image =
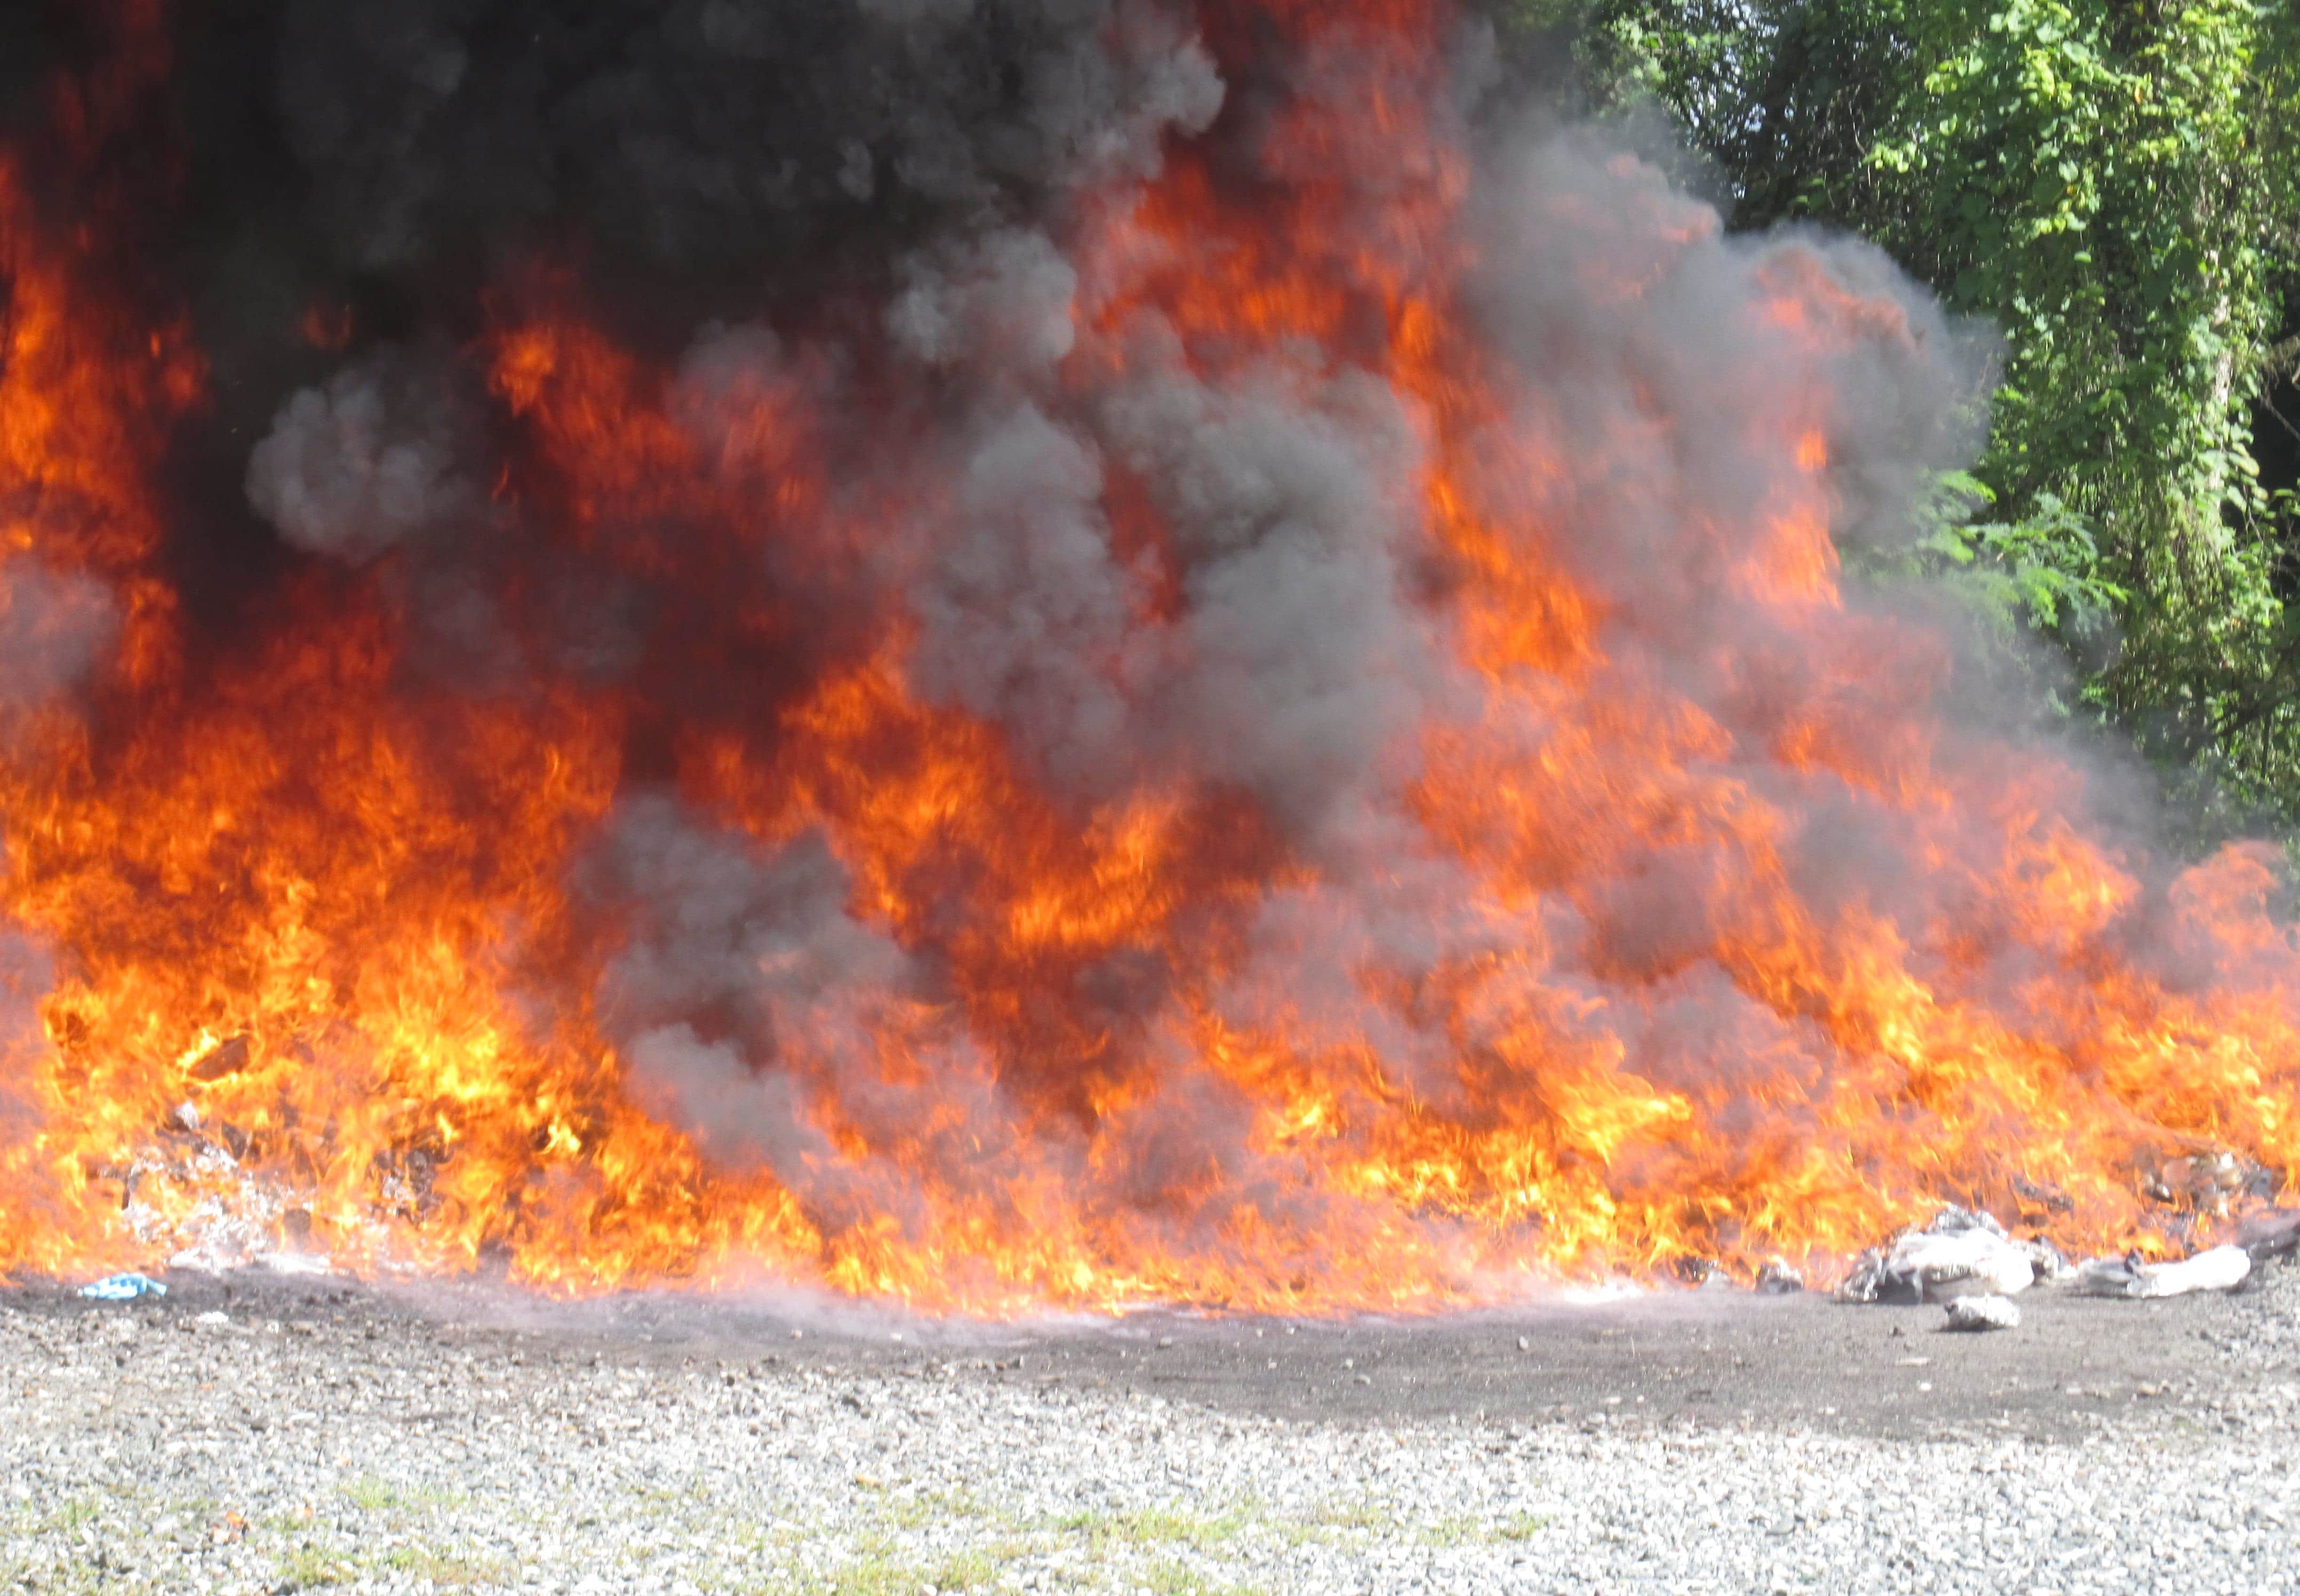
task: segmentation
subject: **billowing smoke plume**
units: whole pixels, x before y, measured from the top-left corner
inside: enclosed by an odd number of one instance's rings
[[[12,828],[60,790],[93,821],[32,831],[17,898],[62,953],[49,1030],[72,1048],[161,1059],[138,1090],[345,1139],[277,1154],[338,1194],[421,1163],[377,1201],[451,1261],[505,1247],[527,1272],[579,1283],[766,1265],[929,1299],[1432,1300],[1481,1289],[1496,1269],[1833,1256],[1935,1198],[2019,1205],[2100,1240],[2132,1233],[2135,1124],[2215,1135],[2290,1178],[2294,957],[2250,854],[2178,873],[2110,815],[2117,784],[1971,704],[1955,631],[1846,577],[1839,557],[1903,545],[1927,483],[1969,451],[1982,348],[1873,249],[1809,232],[1728,238],[1712,211],[1588,132],[1529,132],[1446,6],[1108,0],[277,0],[59,47],[44,93],[112,46],[155,68],[114,136],[174,139],[180,162],[113,169],[103,140],[38,146],[138,193],[140,272],[56,279],[126,370],[184,347],[112,408],[173,417],[114,447],[161,507],[112,504],[66,559],[11,565],[0,655],[28,705],[80,695],[89,718],[10,778]],[[121,932],[121,875],[166,884],[151,920]],[[69,199],[28,189],[15,238]]]
[[[465,468],[475,416],[420,369],[409,371],[395,352],[385,352],[290,398],[250,459],[246,489],[251,504],[290,546],[362,564],[412,538],[446,528],[477,514],[485,499]]]
[[[1150,0],[622,0],[580,8],[538,0],[419,0],[393,6],[295,0],[277,9],[276,112],[331,256],[346,269],[390,274],[501,251],[524,232],[552,238],[579,217],[583,245],[630,267],[798,279],[828,263],[799,258],[840,239],[1024,202],[1056,188],[1141,177],[1155,171],[1164,134],[1203,129],[1221,104],[1221,82],[1179,7]]]

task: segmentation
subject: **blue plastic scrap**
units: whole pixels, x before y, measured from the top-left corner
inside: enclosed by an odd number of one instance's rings
[[[168,1289],[165,1283],[138,1273],[126,1272],[112,1275],[82,1287],[79,1293],[82,1297],[109,1301],[129,1300],[146,1295],[164,1296]]]

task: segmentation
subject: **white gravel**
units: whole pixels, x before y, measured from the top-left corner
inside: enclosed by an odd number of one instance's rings
[[[807,1365],[754,1347],[738,1358],[446,1324],[370,1312],[359,1299],[285,1322],[241,1309],[213,1324],[183,1304],[82,1305],[21,1293],[0,1298],[0,1590],[65,1592],[529,1591],[906,1593],[929,1591],[1290,1592],[2270,1592],[2300,1589],[2295,1271],[2254,1295],[2254,1332],[2197,1353],[2237,1373],[2239,1395],[2208,1411],[2146,1407],[2076,1441],[1888,1440],[1797,1430],[1598,1422],[1538,1426],[1457,1421],[1344,1426],[1180,1406],[1139,1392],[1080,1392],[967,1356],[917,1358],[902,1368]]]

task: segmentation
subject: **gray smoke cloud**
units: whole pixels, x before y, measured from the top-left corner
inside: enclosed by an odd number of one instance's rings
[[[814,1097],[830,1080],[862,1080],[876,1066],[872,1012],[898,1000],[912,980],[900,950],[847,915],[846,879],[818,836],[804,837],[764,857],[741,840],[699,826],[670,800],[640,798],[623,806],[583,882],[595,899],[633,917],[630,939],[604,969],[599,995],[605,1033],[622,1051],[632,1091],[640,1105],[691,1135],[705,1155],[725,1165],[766,1167],[804,1197],[833,1210],[860,1212],[854,1177],[825,1134]]]
[[[1679,638],[1698,633],[1735,606],[1722,567],[1745,549],[1686,536],[1696,522],[1727,537],[1762,533],[1782,464],[1802,422],[1826,444],[1830,534],[1838,540],[1877,546],[1906,535],[1916,486],[1932,473],[1971,458],[1978,417],[1962,401],[1978,393],[1986,347],[1973,330],[1952,327],[1938,304],[1871,246],[1801,231],[1728,238],[1712,208],[1673,189],[1657,169],[1572,133],[1508,158],[1484,195],[1483,259],[1474,288],[1485,329],[1529,381],[1523,391],[1540,414],[1520,414],[1585,468],[1536,484],[1488,484],[1533,513],[1566,518],[1577,533],[1563,548],[1576,572]],[[1527,489],[1570,491],[1569,502],[1529,497]]]
[[[662,265],[705,266],[748,261],[873,224],[873,213],[910,205],[954,213],[1048,187],[1136,174],[1154,166],[1164,130],[1202,129],[1221,104],[1221,82],[1177,6],[1131,0],[620,0],[577,10],[534,0],[410,0],[389,7],[296,0],[285,11],[279,44],[279,103],[293,153],[312,176],[319,216],[344,264],[363,271],[402,271],[462,252],[487,253],[514,230],[580,215],[599,247]]]
[[[954,516],[911,602],[921,622],[912,671],[938,700],[955,704],[1004,726],[1039,769],[1076,791],[1107,793],[1131,775],[1129,691],[1146,648],[1132,635],[1144,580],[1116,556],[1101,505],[1103,480],[1099,456],[1090,442],[1028,405],[992,422],[960,465]]]
[[[467,472],[477,415],[432,363],[387,350],[339,372],[322,387],[304,389],[290,397],[250,457],[246,486],[250,502],[288,544],[357,565],[408,541],[470,520],[484,507],[486,497]]]
[[[957,375],[968,416],[944,464],[955,486],[907,598],[921,624],[912,670],[924,693],[996,722],[1042,777],[1079,798],[1098,800],[1154,772],[1238,786],[1304,839],[1343,801],[1401,772],[1401,736],[1449,691],[1449,673],[1432,619],[1418,606],[1401,568],[1422,538],[1413,489],[1423,462],[1403,405],[1381,381],[1362,372],[1307,382],[1276,362],[1217,380],[1196,372],[1170,330],[1138,317],[1127,372],[1082,406],[1049,375],[1073,339],[1077,275],[1042,234],[1004,232],[911,271],[888,319],[899,346],[925,366]],[[1142,484],[1169,535],[1179,604],[1154,620],[1151,557],[1121,551],[1105,507],[1113,461]]]
[[[1272,371],[1216,385],[1176,363],[1129,380],[1088,414],[1060,423],[1032,403],[988,414],[955,453],[954,503],[908,599],[921,624],[911,667],[922,692],[996,722],[1040,775],[1080,798],[1102,798],[1152,773],[1238,786],[1305,838],[1338,803],[1403,772],[1401,738],[1452,686],[1433,620],[1418,607],[1400,565],[1420,534],[1409,489],[1421,462],[1394,397],[1372,379],[1354,375],[1306,393]],[[1104,507],[1110,455],[1145,483],[1172,535],[1180,602],[1169,615],[1150,618],[1154,574],[1146,557],[1121,553]]]
[[[1001,1099],[992,1071],[962,1038],[918,1019],[938,995],[931,972],[851,914],[849,881],[819,834],[804,835],[773,849],[708,824],[667,798],[642,797],[626,801],[579,879],[588,902],[627,928],[621,948],[605,966],[598,992],[603,1024],[621,1051],[635,1100],[692,1137],[705,1157],[729,1167],[768,1169],[829,1230],[881,1217],[917,1224],[919,1175],[930,1173],[964,1191],[989,1191],[1012,1152],[1016,1115]],[[871,1151],[854,1159],[829,1138],[833,1125],[861,1136]],[[916,1051],[890,1060],[888,1044],[908,1041]]]
[[[110,588],[95,578],[79,573],[48,571],[23,557],[0,566],[0,711],[25,710],[49,704],[81,683],[105,656],[117,631],[117,610]]]
[[[905,285],[887,313],[888,328],[899,346],[922,363],[937,366],[982,363],[995,370],[1037,376],[1070,353],[1074,344],[1073,305],[1078,285],[1076,271],[1042,231],[1007,228],[966,242],[937,258],[912,257],[904,265]]]
[[[704,1025],[759,1069],[788,1068],[786,1031],[807,1049],[853,1058],[868,1057],[868,1032],[860,1010],[872,1003],[897,1001],[913,983],[905,957],[890,940],[849,916],[846,878],[819,835],[804,836],[764,856],[738,838],[701,827],[667,800],[641,798],[623,806],[586,883],[604,901],[637,906],[639,916],[632,939],[604,972],[601,992],[604,1016],[612,1034],[629,1039],[677,1023]]]
[[[1175,640],[1176,668],[1159,684],[1154,732],[1162,758],[1199,766],[1207,779],[1238,783],[1295,831],[1306,835],[1337,804],[1411,773],[1400,737],[1444,695],[1449,677],[1434,618],[1412,600],[1400,563],[1424,535],[1412,490],[1423,462],[1394,394],[1372,376],[1351,372],[1308,388],[1272,368],[1216,384],[1172,368],[1113,396],[1104,415],[1114,442],[1162,512],[1175,539],[1185,603]]]
[[[1338,1197],[1316,1172],[1331,1149],[1257,1146],[1254,1102],[1196,1052],[1200,1002],[1241,1035],[1284,1032],[1289,1050],[1371,1057],[1423,1115],[1473,1131],[1553,1125],[1567,1081],[1621,1067],[1700,1103],[1749,1168],[1785,1156],[1820,1123],[1780,1083],[1824,1096],[1838,1055],[1825,1030],[1746,990],[1727,956],[1786,878],[1820,921],[1875,914],[1917,930],[1959,912],[2004,844],[1959,838],[1960,868],[1938,867],[1939,835],[1827,768],[1784,761],[1779,740],[1812,724],[1855,734],[1944,706],[1952,646],[1854,590],[1791,619],[1748,586],[1793,514],[1848,547],[1904,539],[1917,485],[1964,457],[1984,347],[1866,247],[1808,233],[1735,239],[1652,167],[1571,133],[1508,147],[1480,170],[1467,220],[1478,261],[1461,305],[1491,363],[1492,430],[1454,452],[1469,505],[1579,587],[1603,615],[1603,656],[1563,702],[1496,695],[1464,664],[1427,499],[1430,433],[1419,400],[1340,351],[1297,347],[1210,363],[1146,306],[1118,333],[1092,323],[1107,288],[1050,228],[964,224],[900,259],[880,323],[917,401],[851,412],[821,402],[896,507],[862,546],[830,556],[804,526],[771,541],[770,589],[827,609],[899,607],[912,694],[988,723],[1045,791],[1080,812],[1144,791],[1239,794],[1315,879],[1261,889],[1235,926],[1237,957],[1211,992],[1188,958],[1135,948],[1079,973],[1060,999],[1106,1024],[1113,1056],[1154,1085],[1094,1130],[1095,1185],[1078,1200],[1173,1241],[1208,1247],[1240,1213],[1327,1245],[1381,1223],[1381,1206]],[[916,1212],[921,1158],[896,1126],[957,1118],[972,1139],[1075,1167],[1086,1151],[955,1034],[939,1035],[933,1088],[889,1081],[889,1006],[930,992],[957,907],[922,911],[920,947],[903,950],[858,921],[819,840],[801,840],[766,864],[644,808],[625,811],[609,850],[641,919],[602,988],[638,1091],[722,1160],[764,1166],[828,1213]],[[1412,807],[1429,731],[1465,729],[1556,838],[1580,838],[1560,886],[1508,904]],[[757,328],[706,330],[681,365],[674,409],[727,481],[783,435],[755,422],[823,365]],[[1609,706],[1662,702],[1716,729],[1679,749],[1590,727]],[[1997,962],[1957,971],[1921,942],[1909,956],[1922,974],[2002,997],[2023,957],[2009,937]],[[923,1163],[993,1203],[1013,1172],[947,1149]],[[1674,1152],[1624,1149],[1618,1179],[1659,1191],[1686,1177]],[[822,1140],[825,1103],[870,1126],[871,1157],[840,1158]],[[1392,1109],[1370,1090],[1344,1113],[1369,1155]],[[1157,547],[1130,546],[1113,506],[1130,493],[1155,517]],[[1721,795],[1771,808],[1762,857]],[[814,1038],[791,1069],[782,1034]],[[1396,1000],[1443,982],[1448,1001]]]

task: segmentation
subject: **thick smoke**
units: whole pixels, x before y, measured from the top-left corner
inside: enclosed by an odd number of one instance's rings
[[[850,883],[819,835],[798,839],[762,859],[739,839],[703,831],[664,799],[636,799],[620,814],[587,878],[590,893],[604,903],[634,906],[629,943],[605,966],[601,989],[603,1017],[612,1036],[627,1043],[669,1028],[705,1032],[759,1070],[801,1070],[811,1057],[851,1069],[871,1053],[866,1009],[875,1004],[902,1002],[912,982],[906,956],[882,934],[859,924],[849,915]]]
[[[796,255],[922,215],[958,214],[1059,186],[1137,176],[1154,168],[1166,130],[1203,128],[1221,104],[1220,80],[1173,7],[1142,0],[629,0],[579,8],[537,0],[415,0],[390,5],[290,0],[278,26],[278,106],[294,156],[310,175],[315,215],[343,267],[387,274],[502,248],[522,232],[549,237],[579,216],[586,247],[659,270],[806,269]]]
[[[853,917],[851,881],[817,833],[765,851],[749,838],[713,830],[668,799],[649,796],[628,802],[577,877],[582,900],[624,930],[621,948],[604,964],[597,995],[604,1034],[623,1054],[630,1090],[641,1106],[689,1135],[708,1159],[736,1171],[768,1170],[801,1200],[815,1224],[835,1230],[876,1218],[911,1218],[922,1169],[968,1191],[988,1189],[1012,1142],[1012,1121],[981,1060],[934,1018],[935,979],[889,938]],[[839,1131],[861,1135],[873,1157],[847,1158],[833,1140]],[[911,1170],[906,1175],[878,1159],[899,1150]],[[890,1040],[912,1049],[890,1059]]]
[[[1197,767],[1202,779],[1237,783],[1296,831],[1315,824],[1345,798],[1365,801],[1376,779],[1402,773],[1386,766],[1404,732],[1442,695],[1444,675],[1433,618],[1414,604],[1400,564],[1421,533],[1410,492],[1421,463],[1396,398],[1379,382],[1352,372],[1306,388],[1279,372],[1252,372],[1217,385],[1171,370],[1113,394],[1106,417],[1112,439],[1172,528],[1185,605],[1174,629],[1175,667],[1158,685],[1149,733],[1163,759]]]
[[[1550,483],[1495,482],[1497,496],[1552,485],[1573,491],[1571,502],[1535,502],[1533,512],[1571,518],[1575,571],[1638,607],[1642,631],[1696,637],[1735,601],[1721,566],[1744,550],[1687,537],[1688,522],[1762,533],[1785,431],[1812,428],[1828,460],[1829,531],[1838,542],[1875,547],[1904,539],[1920,485],[1931,474],[1970,458],[1981,348],[1879,252],[1855,240],[1796,232],[1729,239],[1710,206],[1674,191],[1654,168],[1571,134],[1505,158],[1484,196],[1485,269],[1476,281],[1484,327],[1526,378],[1535,423],[1596,470],[1554,474]]]
[[[1006,1249],[994,1291],[1108,1292],[1107,1274],[1203,1297],[1407,1259],[1406,1297],[1534,1256],[1586,1262],[1712,1224],[1715,1252],[1759,1256],[1784,1167],[1881,1223],[1885,1187],[1993,1111],[2015,1131],[1937,1153],[1978,1191],[2018,1161],[2022,1112],[1926,1076],[1991,1049],[2070,1094],[2098,1090],[2103,969],[2277,1008],[2288,952],[2243,939],[2274,878],[2250,855],[2178,877],[2106,813],[2120,790],[2088,761],[2008,739],[1968,705],[1958,637],[1839,565],[1905,545],[1925,484],[1968,455],[1986,348],[1869,247],[1806,230],[1736,238],[1646,161],[1479,103],[1479,53],[1413,6],[1185,5],[1175,0],[264,0],[175,20],[184,237],[159,248],[210,367],[162,472],[200,512],[87,576],[18,559],[0,613],[0,709],[68,697],[133,619],[136,669],[193,690],[96,692],[89,765],[143,744],[225,749],[230,803],[138,770],[200,837],[145,873],[255,883],[181,945],[305,959],[345,901],[373,916],[285,975],[265,965],[254,1047],[308,1048],[244,1074],[310,1092],[270,1123],[331,1124],[332,1002],[451,1003],[516,1070],[493,1144],[594,1161],[497,1194],[546,1249],[555,1199],[635,1160],[612,1137],[641,1115],[704,1239],[720,1191],[803,1225],[842,1266],[915,1242],[932,1265]],[[636,1179],[571,1224],[648,1222]],[[471,1101],[405,1085],[428,1138]]]
[[[938,698],[1001,723],[1055,778],[1088,790],[1126,779],[1131,711],[1129,689],[1150,663],[1132,634],[1145,582],[1115,556],[1101,505],[1103,480],[1099,454],[1089,442],[1026,404],[994,421],[964,454],[950,530],[912,597],[921,624],[912,670]]]
[[[291,544],[356,562],[396,550],[415,605],[518,639],[532,671],[593,641],[592,673],[696,705],[710,692],[680,650],[747,605],[784,608],[801,680],[849,661],[900,615],[906,690],[989,724],[1036,785],[1078,816],[1153,795],[1233,796],[1317,879],[1260,892],[1209,1007],[1244,1035],[1286,1030],[1307,1051],[1365,1049],[1431,1114],[1463,1124],[1542,1120],[1575,1080],[1632,1060],[1655,1084],[1729,1104],[1754,1061],[1821,1090],[1833,1048],[1818,1026],[1748,997],[1721,963],[1721,941],[1766,911],[1748,837],[1701,824],[1658,848],[1625,831],[1653,747],[1590,739],[1590,715],[1660,695],[1720,729],[1684,797],[1734,786],[1796,818],[1770,846],[1813,904],[1928,923],[1958,884],[1922,862],[1938,844],[1831,773],[1788,769],[1777,752],[1788,729],[1878,713],[1869,650],[1900,645],[1887,619],[1850,609],[1787,635],[1746,570],[1765,558],[1802,417],[1826,458],[1824,531],[1846,546],[1899,539],[1916,484],[1961,457],[1971,351],[1875,252],[1821,237],[1734,240],[1650,168],[1579,135],[1508,145],[1479,172],[1467,225],[1481,263],[1463,289],[1503,403],[1466,454],[1480,511],[1526,535],[1607,611],[1607,663],[1569,700],[1493,700],[1466,672],[1429,519],[1427,404],[1338,347],[1213,363],[1155,305],[1096,328],[1135,267],[1080,247],[1096,224],[1061,192],[1119,193],[1159,171],[1159,138],[1203,130],[1224,98],[1204,53],[1165,10],[1070,4],[738,5],[721,2],[536,28],[512,54],[496,7],[296,8],[283,40],[283,108],[345,264],[402,273],[572,209],[598,252],[672,272],[788,257],[799,273],[842,238],[886,257],[877,335],[777,334],[754,321],[696,332],[665,407],[696,453],[699,498],[652,477],[609,491],[594,549],[550,553],[546,529],[497,528],[521,553],[500,571],[428,532],[472,515],[478,430],[452,385],[397,353],[364,356],[288,401],[249,467],[250,497]],[[983,1198],[1006,1182],[979,1149],[1012,1146],[1026,1118],[1035,1161],[1076,1156],[949,1017],[948,944],[963,932],[962,871],[932,882],[909,947],[855,916],[854,882],[815,831],[765,850],[656,797],[626,798],[581,877],[581,900],[612,932],[596,999],[636,1099],[726,1168],[767,1170],[826,1224],[912,1209],[928,1171]],[[1246,1200],[1263,1218],[1331,1237],[1362,1221],[1251,1142],[1252,1104],[1198,1057],[1189,948],[1082,973],[1069,1000],[1102,1012],[1151,1093],[1102,1126],[1107,1201],[1203,1240]],[[1618,855],[1586,862],[1576,885],[1501,913],[1412,812],[1430,729],[1454,724],[1496,740],[1559,826]],[[606,549],[546,656],[485,592]],[[746,553],[701,594],[611,552],[672,539],[704,560],[731,526]],[[1409,984],[1479,970],[1469,1005],[1398,1005],[1367,986],[1371,970]],[[1304,94],[1349,105],[1367,87],[1346,50],[1303,68]],[[1919,656],[1887,681],[1902,710],[1936,696],[1946,661]],[[1254,155],[1268,180],[1317,181],[1304,152],[1273,135]],[[1743,1130],[1753,1159],[1810,1130],[1787,1107]],[[975,1151],[921,1150],[912,1125],[956,1122]],[[828,498],[782,508],[824,460]],[[1157,547],[1129,539],[1123,514],[1155,518]]]
[[[405,541],[468,521],[485,505],[485,497],[468,474],[472,430],[479,420],[471,405],[453,391],[445,374],[393,350],[337,373],[321,388],[305,389],[291,397],[250,458],[246,487],[251,503],[291,546],[359,565]]]
[[[904,1000],[908,962],[896,946],[848,915],[848,882],[818,836],[801,839],[762,860],[738,839],[708,834],[661,799],[629,805],[605,840],[587,885],[602,904],[629,905],[635,920],[627,945],[605,966],[599,997],[606,1035],[626,1052],[635,1091],[644,1105],[694,1136],[705,1153],[722,1161],[763,1165],[804,1189],[810,1166],[836,1170],[838,1161],[826,1136],[808,1124],[807,1100],[816,1077],[863,1076],[874,1067],[873,1009]]]
[[[1074,305],[1078,274],[1051,238],[1038,230],[1004,229],[966,241],[938,257],[912,257],[903,264],[904,287],[887,313],[888,329],[905,353],[933,367],[986,362],[1021,379],[1041,376],[1075,346]]]

